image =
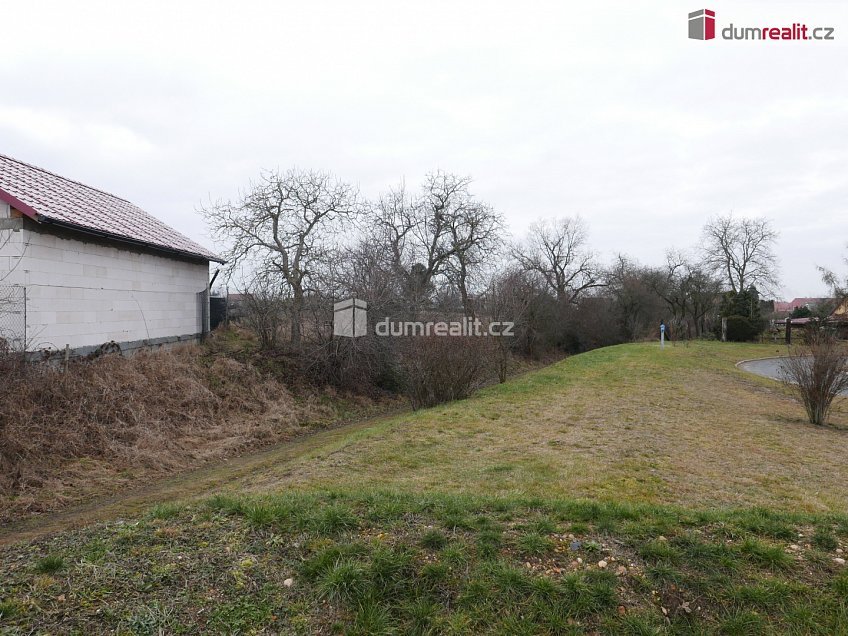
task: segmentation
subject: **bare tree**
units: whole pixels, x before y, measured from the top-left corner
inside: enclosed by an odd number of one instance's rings
[[[622,336],[627,340],[634,340],[654,332],[664,315],[664,303],[654,290],[655,276],[654,270],[641,266],[621,253],[607,272],[608,292],[614,303],[614,308],[620,324]]]
[[[452,206],[454,195],[466,186],[468,181],[445,175],[429,175],[425,184],[423,195],[416,199],[409,197],[404,184],[382,195],[376,205],[373,217],[373,239],[376,243],[384,245],[390,269],[400,282],[399,292],[408,303],[408,309],[414,312],[434,292],[434,279],[444,271],[446,261],[451,255],[448,243],[449,232],[448,211]]]
[[[399,293],[404,297],[413,313],[435,292],[438,285],[449,284],[455,286],[467,314],[472,314],[471,289],[479,272],[487,257],[498,245],[502,228],[501,218],[493,209],[475,198],[469,191],[471,179],[440,171],[427,175],[419,195],[415,198],[408,196],[404,184],[380,196],[372,214],[370,240],[383,245],[389,268],[400,282]]]
[[[423,279],[429,282],[435,276],[443,272],[447,262],[455,253],[451,240],[451,223],[469,206],[468,188],[471,182],[470,177],[462,177],[448,173],[437,171],[426,176],[421,195],[415,203],[416,221],[412,228],[412,233],[417,239],[413,246],[418,257],[417,262],[424,266]]]
[[[372,259],[372,265],[383,265],[399,282],[399,290],[410,290],[415,296],[418,285],[413,283],[409,253],[414,242],[413,229],[418,221],[414,203],[407,194],[405,184],[401,183],[398,187],[381,194],[376,204],[372,209],[369,221],[369,234],[362,243],[360,250],[371,254],[367,258]]]
[[[543,221],[531,225],[525,241],[512,250],[514,257],[525,270],[537,274],[561,304],[577,303],[582,293],[591,288],[603,286],[601,271],[593,253],[587,248],[587,230],[582,220],[577,217]]]
[[[774,249],[778,234],[767,219],[759,218],[747,218],[737,219],[730,215],[718,216],[708,221],[703,230],[705,262],[721,275],[725,282],[736,294],[754,285],[761,289],[772,290],[778,285],[778,262]]]
[[[291,170],[284,173],[265,171],[237,201],[217,202],[201,209],[212,230],[214,238],[230,246],[226,254],[231,274],[239,268],[264,272],[275,272],[290,290],[290,340],[293,345],[300,346],[302,331],[302,314],[306,295],[316,284],[315,276],[320,267],[332,257],[333,239],[347,220],[357,212],[358,196],[354,188],[322,172]]]
[[[824,425],[827,421],[832,402],[837,395],[848,390],[848,354],[833,336],[824,329],[808,333],[809,350],[797,349],[783,363],[783,379],[799,396],[805,408],[810,422],[816,425]]]
[[[649,270],[647,277],[648,284],[655,294],[663,300],[670,314],[670,323],[674,329],[673,334],[685,328],[688,335],[702,336],[706,330],[706,319],[710,312],[715,309],[722,286],[721,282],[713,273],[710,267],[696,260],[684,252],[674,249],[666,251],[666,262],[664,266]]]
[[[710,313],[715,312],[721,292],[722,283],[705,264],[687,259],[684,265],[684,281],[685,293],[689,307],[689,312],[695,328],[695,335],[699,337],[706,333]]]
[[[392,266],[392,260],[386,251],[386,244],[370,236],[365,236],[353,245],[347,246],[342,252],[342,257],[333,265],[333,278],[335,282],[335,298],[352,297],[364,299],[371,308],[383,307],[390,311],[400,295],[400,286]]]
[[[503,224],[500,216],[489,206],[471,201],[449,218],[451,257],[447,263],[446,273],[457,289],[460,295],[465,316],[475,317],[474,305],[471,299],[471,288],[483,272],[487,264],[493,262],[495,253],[502,242],[501,235]]]
[[[666,261],[664,266],[655,268],[649,276],[649,283],[655,294],[663,300],[670,314],[670,318],[667,322],[671,328],[671,337],[677,339],[679,330],[685,324],[689,305],[685,283],[686,258],[683,253],[674,249],[666,251]]]
[[[846,304],[848,304],[848,277],[843,279],[835,272],[823,267],[819,267],[823,282],[830,287],[833,298],[833,305],[832,309],[836,309],[843,319],[846,317]],[[844,259],[846,265],[848,265],[848,258]]]

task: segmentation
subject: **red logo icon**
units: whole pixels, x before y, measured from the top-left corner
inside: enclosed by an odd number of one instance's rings
[[[715,38],[715,12],[708,9],[703,9],[689,14],[689,19],[688,36],[691,39],[704,40],[710,40]]]

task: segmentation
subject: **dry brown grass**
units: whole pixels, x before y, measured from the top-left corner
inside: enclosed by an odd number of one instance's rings
[[[310,424],[327,422],[332,410],[315,399],[296,400],[283,385],[257,372],[253,367],[224,356],[209,356],[200,347],[186,347],[179,350],[141,353],[130,358],[112,356],[72,363],[67,372],[41,365],[28,365],[5,355],[0,402],[0,521],[24,513],[42,511],[92,492],[108,492],[145,477],[172,473],[214,458],[229,456],[256,447],[291,438]]]

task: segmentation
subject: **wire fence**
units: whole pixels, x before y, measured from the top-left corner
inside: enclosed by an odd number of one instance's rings
[[[24,351],[26,347],[26,288],[17,285],[0,286],[0,348],[8,348],[17,351]]]

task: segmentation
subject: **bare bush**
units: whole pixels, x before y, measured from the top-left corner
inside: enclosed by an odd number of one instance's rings
[[[848,389],[848,355],[845,350],[832,335],[823,332],[808,334],[808,349],[795,349],[791,356],[783,362],[783,371],[784,381],[796,391],[804,405],[810,422],[816,425],[826,424],[834,398],[842,392]]]
[[[325,343],[305,347],[297,354],[297,365],[304,379],[316,386],[328,385],[338,389],[363,395],[376,396],[383,392],[399,393],[403,384],[397,364],[397,357],[391,340],[373,337],[355,338],[335,338]]]
[[[493,353],[488,338],[469,336],[439,337],[411,337],[406,341],[400,365],[407,394],[414,409],[430,407],[444,402],[466,398],[485,382],[493,365],[490,360]]]
[[[263,272],[256,276],[251,284],[241,295],[243,306],[243,323],[257,335],[261,350],[269,350],[275,348],[278,344],[279,338],[285,324],[286,304],[285,291],[273,275]]]

